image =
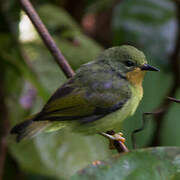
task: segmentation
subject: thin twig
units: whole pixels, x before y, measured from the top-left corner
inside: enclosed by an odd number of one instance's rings
[[[169,100],[177,103],[180,103],[180,100],[175,98],[169,97],[167,97]]]
[[[175,48],[170,58],[170,62],[172,65],[173,79],[173,83],[171,88],[168,94],[166,95],[169,97],[174,97],[177,91],[180,86],[180,66],[179,62],[180,44],[180,1],[175,1],[176,7],[177,22],[178,26],[177,35],[176,41]],[[154,135],[151,143],[150,144],[151,146],[155,146],[160,145],[160,136],[161,130],[163,123],[164,118],[171,104],[171,100],[170,102],[166,97],[163,102],[161,104],[157,109],[159,109],[163,112],[156,115],[154,117],[157,124],[155,131],[153,134]]]
[[[68,78],[72,77],[74,74],[74,72],[63,55],[62,54],[58,47],[56,45],[54,41],[48,31],[44,24],[42,22],[40,18],[33,7],[29,0],[19,0],[21,4],[23,9],[26,13],[34,25],[36,29],[46,45],[49,50],[54,57],[54,58],[56,62],[63,71]]]
[[[147,122],[148,118],[147,120],[147,116],[152,115],[156,115],[160,113],[161,113],[161,111],[157,111],[155,112],[147,112],[143,113],[143,117],[142,121],[143,119],[142,126],[140,128],[136,129],[132,132],[131,137],[133,149],[134,149],[138,148],[136,146],[136,140],[135,135],[139,132],[143,131],[145,129]]]
[[[136,129],[132,132],[131,137],[133,149],[136,149],[136,141],[135,134],[142,131],[142,129],[143,131],[147,123],[147,117],[146,119],[147,115],[152,115],[152,113],[143,113],[143,119],[142,126],[140,128]]]

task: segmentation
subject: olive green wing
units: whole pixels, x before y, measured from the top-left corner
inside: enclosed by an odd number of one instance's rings
[[[78,120],[85,123],[94,121],[120,108],[126,103],[127,99],[126,97],[122,98],[122,97],[119,99],[115,97],[113,101],[109,101],[107,97],[114,96],[111,92],[107,91],[108,92],[89,92],[87,88],[83,87],[73,86],[73,83],[70,81],[62,87],[56,91],[54,95],[51,97],[43,109],[36,117],[34,120],[37,121],[49,120],[50,121],[61,121]],[[97,98],[98,103],[95,103]]]
[[[54,121],[78,119],[84,117],[84,116],[88,116],[92,114],[94,110],[94,107],[89,104],[88,103],[85,99],[84,97],[85,95],[85,91],[80,89],[78,86],[74,88],[74,83],[70,80],[69,82],[65,84],[54,93],[48,101],[42,110],[36,117],[34,120],[37,121],[46,120],[50,120]]]

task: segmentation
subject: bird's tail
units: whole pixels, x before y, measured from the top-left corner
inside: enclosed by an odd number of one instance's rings
[[[35,116],[33,116],[29,118],[25,121],[16,125],[16,126],[12,128],[10,132],[11,134],[15,134],[17,135],[16,137],[16,141],[19,142],[23,139],[28,138],[30,138],[36,135],[42,131],[43,130],[50,125],[50,122],[48,121],[33,121],[33,120]]]

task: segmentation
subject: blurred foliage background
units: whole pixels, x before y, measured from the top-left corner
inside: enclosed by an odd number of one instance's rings
[[[87,0],[73,1],[75,0],[32,0],[32,3],[62,52],[74,70],[75,70],[82,64],[92,60],[105,48],[118,45],[127,44],[133,45],[145,52],[150,63],[160,68],[161,73],[148,73],[145,78],[144,83],[144,97],[135,115],[127,120],[123,126],[123,132],[127,140],[127,145],[129,149],[133,149],[130,137],[133,130],[140,127],[142,123],[142,112],[162,111],[158,115],[150,117],[146,129],[137,135],[137,142],[138,147],[158,146],[180,146],[180,136],[179,105],[166,100],[167,96],[180,98],[180,65],[179,61],[180,41],[180,1],[176,0]],[[16,144],[13,138],[8,136],[9,130],[12,126],[21,121],[28,115],[40,110],[43,105],[54,91],[66,81],[66,77],[53,60],[53,58],[34,29],[25,13],[21,9],[19,1],[15,0],[1,1],[0,6],[0,179],[11,180],[32,180],[63,179],[69,177],[79,170],[96,160],[101,160],[112,156],[116,151],[109,150],[107,140],[97,135],[85,137],[63,130],[52,133],[40,135],[31,140]]]

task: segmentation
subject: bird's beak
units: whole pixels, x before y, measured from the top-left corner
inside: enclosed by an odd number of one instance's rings
[[[144,64],[141,66],[141,70],[150,71],[161,71],[159,69],[148,64]]]

